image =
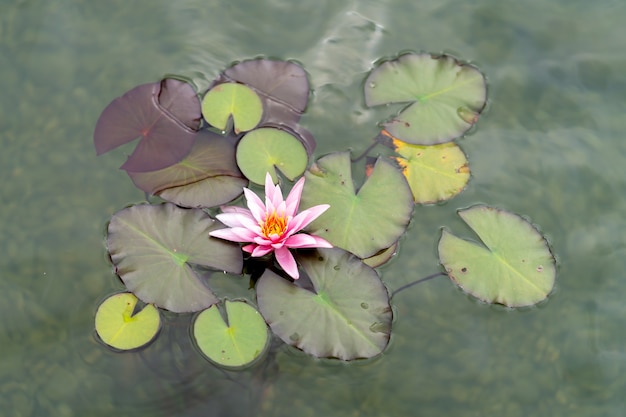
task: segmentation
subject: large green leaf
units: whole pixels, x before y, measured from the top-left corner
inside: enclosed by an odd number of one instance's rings
[[[222,366],[231,367],[242,367],[252,364],[268,347],[269,336],[267,326],[263,318],[256,309],[245,302],[225,300],[226,322],[220,313],[217,305],[213,305],[208,309],[203,311],[196,317],[193,327],[193,335],[200,350],[212,361]]]
[[[450,141],[463,135],[476,122],[486,103],[486,83],[483,74],[473,66],[461,63],[449,55],[438,56],[410,53],[401,56],[395,60],[387,61],[372,70],[365,82],[365,98],[367,106],[374,106],[392,103],[409,103],[402,112],[385,123],[385,128],[395,137],[403,141],[414,144],[430,145]]]
[[[203,116],[209,124],[222,130],[226,129],[229,120],[232,116],[235,133],[248,131],[257,126],[261,120],[263,113],[263,105],[258,95],[251,89],[243,84],[233,83],[222,83],[214,86],[204,97],[202,103],[202,112]]]
[[[405,231],[411,216],[414,204],[412,193],[402,173],[389,162],[383,159],[377,161],[370,175],[359,190],[355,191],[352,175],[350,156],[349,152],[330,154],[321,158],[305,173],[306,179],[300,207],[304,209],[320,204],[329,204],[330,208],[309,226],[307,230],[327,240],[334,245],[347,250],[362,258],[366,258],[372,256],[381,250],[392,246]]]
[[[236,153],[237,164],[245,176],[251,181],[258,184],[264,184],[266,173],[269,172],[274,182],[278,181],[276,169],[280,170],[286,177],[292,180],[301,175],[305,171],[308,160],[307,152],[301,141],[287,131],[271,127],[262,127],[254,130],[246,134],[239,142]]]
[[[136,173],[128,172],[135,185],[148,193],[158,195],[163,198],[178,205],[188,207],[212,207],[226,203],[242,194],[244,188],[248,183],[239,170],[235,160],[235,150],[234,141],[209,131],[202,131],[197,134],[192,150],[183,160],[169,167],[157,171]]]
[[[111,296],[104,300],[97,309],[95,320],[96,331],[102,341],[111,347],[122,350],[136,349],[147,344],[153,340],[159,331],[161,322],[158,310],[152,305],[148,304],[139,312],[133,314],[138,300],[135,295],[128,293],[119,293]]]
[[[222,271],[241,273],[243,259],[239,246],[219,239],[209,237],[209,232],[222,226],[200,209],[183,209],[168,203],[160,205],[136,205],[122,210],[114,214],[108,226],[107,245],[110,256],[117,273],[130,291],[143,301],[176,312],[198,311],[208,307],[218,301],[202,279],[192,270],[190,264],[196,264]]]
[[[388,344],[391,330],[392,316],[387,290],[375,271],[353,255],[336,247],[310,252],[306,256],[298,255],[298,261],[310,280],[311,289],[300,287],[306,279],[304,275],[295,283],[290,282],[267,269],[257,283],[257,297],[260,311],[274,333],[286,343],[295,346],[312,355],[319,357],[333,357],[345,360],[373,357],[382,352]]]
[[[516,214],[488,206],[479,205],[459,211],[459,215],[476,233],[484,245],[459,238],[444,229],[438,247],[440,261],[451,279],[467,292],[484,301],[514,307],[532,305],[544,300],[552,290],[556,276],[555,259],[545,239],[532,224]]]

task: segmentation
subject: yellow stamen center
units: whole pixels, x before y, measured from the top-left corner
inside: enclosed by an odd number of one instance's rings
[[[286,230],[286,218],[278,215],[274,211],[266,218],[265,222],[261,224],[261,227],[263,235],[268,238],[272,235],[276,235],[281,236]]]

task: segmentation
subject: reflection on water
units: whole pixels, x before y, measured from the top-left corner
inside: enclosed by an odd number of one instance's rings
[[[590,2],[576,1],[505,3],[489,0],[473,2],[384,0],[297,2],[278,0],[90,2],[76,0],[69,2],[11,1],[0,4],[0,78],[3,88],[0,97],[0,173],[3,180],[0,231],[0,410],[15,416],[204,415],[330,415],[525,416],[532,415],[621,416],[626,408],[626,335],[624,325],[626,203],[624,94],[626,61],[619,53],[625,33],[626,4],[620,1]],[[123,149],[96,159],[91,139],[95,120],[110,100],[138,84],[154,81],[166,73],[181,73],[204,88],[221,69],[233,61],[260,55],[299,60],[309,72],[315,91],[303,122],[317,137],[319,155],[344,148],[365,149],[388,109],[365,109],[361,93],[363,79],[373,61],[409,49],[453,53],[476,64],[488,75],[490,103],[475,132],[459,142],[469,157],[472,176],[468,189],[444,206],[416,207],[413,223],[394,262],[381,270],[390,292],[411,281],[439,271],[435,249],[441,226],[466,231],[455,210],[481,202],[524,214],[545,232],[560,262],[556,291],[545,304],[517,311],[483,305],[458,291],[444,276],[429,281],[394,296],[394,332],[390,348],[377,359],[349,364],[315,359],[279,345],[267,361],[246,372],[223,372],[205,362],[190,344],[187,317],[170,317],[157,341],[144,351],[121,354],[110,352],[93,338],[93,318],[98,301],[123,287],[114,277],[103,246],[104,227],[113,212],[144,198],[118,168],[127,155]]]

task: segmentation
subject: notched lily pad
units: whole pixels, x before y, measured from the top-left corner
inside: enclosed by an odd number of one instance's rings
[[[180,162],[162,170],[145,173],[127,172],[135,185],[142,190],[184,207],[212,207],[227,203],[242,194],[244,188],[248,183],[237,166],[235,158],[235,146],[233,141],[210,131],[202,131],[197,134],[194,146],[189,154]]]
[[[104,343],[116,349],[123,350],[137,349],[150,343],[156,336],[160,328],[160,315],[157,309],[151,304],[146,305],[143,309],[135,313],[137,297],[129,293],[119,293],[111,296],[102,302],[97,310],[95,318],[95,326],[97,334]]]
[[[269,127],[262,127],[254,130],[246,134],[240,141],[237,147],[236,154],[237,164],[245,176],[251,181],[258,184],[264,184],[266,173],[270,173],[275,183],[278,179],[276,169],[280,170],[288,179],[292,180],[301,175],[305,171],[308,161],[307,151],[301,141],[285,130]]]
[[[264,123],[278,122],[290,125],[298,121],[307,106],[309,91],[309,83],[305,70],[294,62],[265,59],[254,59],[240,62],[224,71],[222,77],[227,80],[245,84],[255,90],[262,98],[266,112],[264,119]]]
[[[459,216],[476,232],[482,243],[472,242],[456,237],[446,230],[443,230],[438,247],[440,261],[451,279],[459,285],[463,290],[488,303],[497,303],[512,307],[533,305],[545,299],[553,288],[556,275],[555,259],[545,239],[533,225],[518,215],[496,208],[480,205],[459,211]]]
[[[486,82],[482,73],[472,65],[462,63],[448,55],[435,56],[430,54],[409,53],[401,56],[396,59],[384,62],[371,71],[365,82],[365,100],[368,107],[394,103],[407,103],[406,107],[395,117],[384,123],[385,129],[395,137],[401,140],[412,144],[431,145],[450,141],[461,136],[475,124],[484,108],[486,101]]]
[[[269,338],[267,326],[261,314],[253,307],[245,302],[225,300],[226,322],[221,314],[216,304],[208,309],[201,312],[195,319],[193,326],[193,335],[198,347],[207,358],[221,366],[240,369],[252,364],[267,351]]]
[[[263,114],[263,105],[258,95],[251,89],[243,84],[233,83],[221,83],[213,86],[205,95],[202,102],[202,114],[206,121],[213,126],[221,130],[226,130],[230,119],[233,120],[235,133],[244,132],[254,129],[259,123]]]
[[[138,205],[129,207],[114,214],[108,226],[107,247],[117,273],[130,291],[146,303],[151,303],[174,312],[190,312],[205,309],[218,301],[203,279],[191,268],[191,264],[201,265],[215,270],[241,273],[243,261],[239,246],[209,236],[209,232],[223,226],[204,212],[198,209],[183,209],[169,203],[160,205]]]
[[[191,149],[199,123],[200,103],[192,86],[181,81],[165,79],[161,82],[145,84],[136,87],[111,102],[102,112],[96,124],[94,135],[94,143],[98,156],[141,137],[135,149],[121,168],[129,171],[144,172],[162,169],[183,159]]]
[[[454,143],[448,143],[426,146],[409,144],[389,136],[387,144],[400,156],[393,158],[399,165],[411,188],[416,203],[423,204],[435,203],[447,200],[459,194],[466,186],[470,178],[470,169],[466,156],[459,146]]]
[[[347,250],[362,258],[370,257],[394,244],[405,231],[410,219],[414,205],[412,193],[402,173],[388,161],[379,158],[366,181],[357,192],[352,179],[352,166],[349,152],[330,154],[321,158],[305,173],[306,178],[300,206],[304,209],[320,204],[329,204],[330,208],[307,227],[308,231],[325,239],[334,245]]]
[[[286,343],[295,346],[312,355],[319,357],[330,357],[348,360],[373,357],[381,353],[388,344],[391,330],[392,314],[387,291],[375,270],[367,266],[357,257],[339,248],[333,248],[307,252],[297,257],[303,271],[299,280],[294,283],[288,281],[269,270],[265,271],[257,283],[257,297],[260,311],[274,333]],[[310,288],[301,287],[308,278]]]

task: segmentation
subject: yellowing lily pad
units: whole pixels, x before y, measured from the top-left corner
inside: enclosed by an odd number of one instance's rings
[[[236,153],[237,164],[244,175],[251,181],[258,184],[264,184],[266,173],[270,173],[274,182],[278,181],[276,169],[282,172],[288,179],[293,180],[305,171],[308,161],[307,151],[301,141],[291,134],[284,130],[272,127],[262,127],[254,130],[246,134],[239,142]]]
[[[462,191],[468,183],[470,176],[470,171],[466,157],[458,145],[452,142],[443,144],[426,146],[409,144],[392,138],[393,147],[400,156],[395,158],[402,170],[411,188],[416,203],[425,204],[438,202],[450,199]]]
[[[249,131],[256,127],[259,123],[263,114],[263,106],[260,98],[253,90],[243,84],[233,83],[224,83],[214,86],[204,97],[202,103],[202,112],[203,116],[208,123],[217,128],[223,130],[227,128],[229,119],[232,115],[235,133]]]
[[[225,305],[227,323],[223,318],[216,304],[203,312],[196,317],[193,327],[193,335],[200,350],[212,361],[222,366],[241,368],[253,363],[267,350],[269,338],[267,326],[263,318],[255,308],[245,302],[226,300]]]
[[[375,106],[393,103],[407,103],[406,107],[397,115],[384,124],[386,130],[395,137],[408,143],[426,145],[448,142],[461,136],[475,124],[486,104],[486,82],[482,73],[474,66],[461,63],[449,55],[438,56],[410,53],[401,56],[395,60],[387,61],[372,70],[365,82],[365,98],[367,106]]]
[[[132,293],[120,293],[111,296],[102,302],[96,313],[95,324],[96,331],[101,340],[108,345],[116,349],[123,350],[135,349],[144,346],[154,339],[160,328],[160,316],[158,310],[150,303],[137,313],[133,315],[138,299]]]
[[[545,299],[553,288],[556,275],[555,259],[545,239],[534,226],[520,216],[503,210],[487,206],[479,205],[458,212],[461,218],[476,232],[482,243],[468,241],[455,236],[443,229],[438,248],[440,261],[451,279],[465,291],[484,301],[514,307],[533,305]]]

